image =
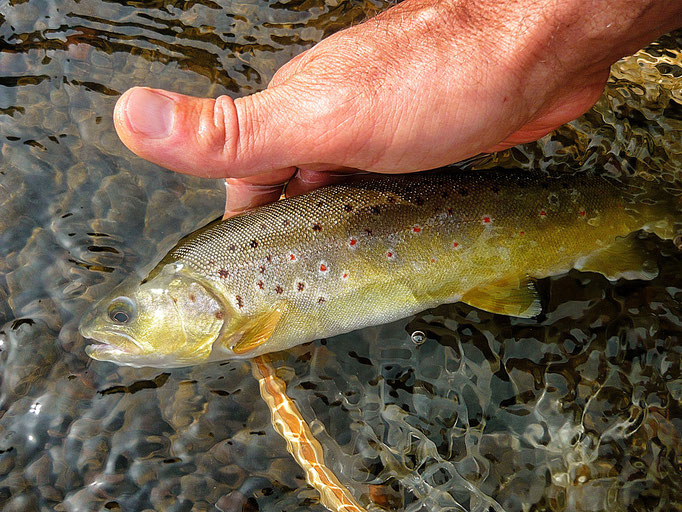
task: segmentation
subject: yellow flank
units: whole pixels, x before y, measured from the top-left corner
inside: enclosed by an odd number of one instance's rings
[[[502,170],[476,173],[455,170],[399,176],[367,176],[268,205],[224,221],[217,221],[183,238],[142,282],[131,280],[100,301],[81,321],[81,334],[101,342],[86,349],[93,358],[140,366],[178,366],[235,358],[249,358],[368,326],[392,321],[443,303],[461,301],[490,312],[529,318],[542,311],[533,280],[575,269],[600,272],[610,278],[652,278],[656,272],[643,259],[634,232],[643,228],[668,239],[680,232],[679,213],[680,203],[675,186],[602,176],[534,173]]]
[[[305,472],[307,483],[320,493],[320,500],[323,505],[333,512],[367,512],[364,508],[356,501],[348,489],[341,483],[333,472],[325,465],[322,447],[312,433],[308,425],[295,404],[286,394],[286,385],[283,380],[278,377],[267,356],[260,356],[252,359],[252,369],[254,376],[259,382],[261,395],[270,409],[273,427],[286,441],[288,451]]]

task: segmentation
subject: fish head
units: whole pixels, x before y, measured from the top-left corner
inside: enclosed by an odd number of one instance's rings
[[[124,283],[110,294],[99,301],[81,320],[79,330],[83,337],[94,339],[97,343],[86,346],[86,353],[94,359],[132,366],[177,367],[192,365],[206,361],[211,353],[213,343],[219,336],[225,320],[225,308],[210,290],[179,265],[168,264],[154,277],[141,283]]]

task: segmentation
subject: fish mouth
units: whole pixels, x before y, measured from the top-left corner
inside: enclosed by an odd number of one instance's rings
[[[144,354],[142,349],[134,339],[125,333],[99,329],[91,329],[84,325],[80,325],[79,330],[80,334],[85,338],[97,342],[86,345],[85,350],[86,354],[94,359],[109,361],[113,360],[115,361],[123,357],[138,355]]]

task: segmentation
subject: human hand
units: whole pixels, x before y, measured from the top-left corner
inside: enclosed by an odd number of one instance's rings
[[[278,199],[286,181],[289,195],[341,179],[351,169],[393,174],[436,168],[483,152],[494,151],[536,139],[588,110],[601,94],[612,63],[673,27],[682,10],[675,2],[648,0],[633,6],[629,0],[545,2],[541,0],[512,0],[502,3],[491,0],[407,0],[362,24],[336,33],[280,68],[265,91],[234,100],[226,96],[214,100],[143,88],[132,88],[119,99],[113,116],[121,140],[136,154],[175,171],[201,176],[227,179],[226,216]]]

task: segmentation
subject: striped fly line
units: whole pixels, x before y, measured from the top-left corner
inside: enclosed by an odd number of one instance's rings
[[[292,400],[286,395],[286,383],[278,377],[267,356],[259,356],[252,359],[252,372],[259,382],[261,395],[271,411],[271,419],[273,427],[286,441],[288,451],[305,472],[307,483],[319,492],[321,503],[332,512],[368,512],[355,499],[351,493],[325,464],[322,446],[312,433],[309,426]]]

